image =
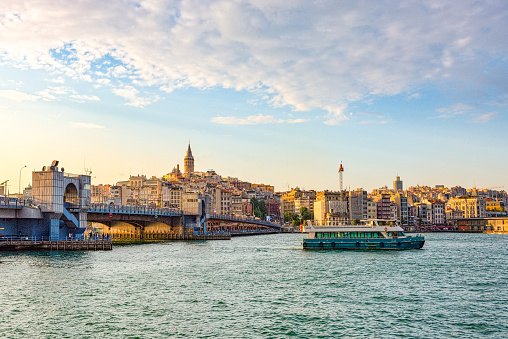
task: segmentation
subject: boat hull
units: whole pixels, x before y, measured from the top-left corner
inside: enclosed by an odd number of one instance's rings
[[[409,236],[404,238],[388,238],[354,239],[334,238],[304,239],[302,244],[304,249],[315,250],[394,250],[417,249],[421,249],[425,242],[424,237],[413,237]]]

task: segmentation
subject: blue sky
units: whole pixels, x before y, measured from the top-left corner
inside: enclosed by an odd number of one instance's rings
[[[197,170],[213,169],[222,175],[274,185],[278,191],[297,186],[308,189],[338,189],[338,163],[345,163],[344,184],[349,187],[371,189],[391,184],[397,173],[407,185],[436,185],[478,187],[507,186],[508,68],[508,5],[503,1],[339,1],[123,1],[64,3],[54,0],[31,1],[19,0],[0,3],[0,113],[3,139],[10,145],[1,149],[0,182],[9,179],[11,191],[17,191],[20,167],[27,165],[20,180],[23,187],[31,180],[30,170],[39,169],[56,159],[71,173],[82,173],[84,167],[92,168],[93,183],[114,183],[127,178],[129,174],[164,175],[182,161],[190,138]]]

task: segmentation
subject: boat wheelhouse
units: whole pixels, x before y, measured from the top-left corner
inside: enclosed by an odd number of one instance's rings
[[[309,220],[306,225],[301,227],[301,232],[309,232],[309,237],[303,240],[302,244],[304,249],[372,249],[389,250],[418,249],[423,247],[425,241],[423,236],[419,235],[413,236],[406,235],[403,229],[399,226],[395,220],[385,220],[373,219],[358,224],[342,222],[336,222],[332,224],[322,225],[314,225]]]

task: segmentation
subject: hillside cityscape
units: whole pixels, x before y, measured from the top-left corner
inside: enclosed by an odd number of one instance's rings
[[[207,212],[212,214],[254,217],[296,226],[301,224],[306,220],[316,220],[329,223],[345,218],[352,220],[384,219],[397,220],[408,230],[436,230],[449,229],[469,231],[492,230],[495,223],[491,218],[507,217],[508,195],[501,187],[477,188],[465,188],[458,186],[449,188],[442,185],[409,187],[405,189],[401,178],[396,176],[392,187],[382,187],[368,192],[361,188],[339,191],[326,190],[320,191],[293,188],[287,191],[277,192],[272,185],[247,182],[234,177],[224,177],[212,170],[204,172],[196,171],[190,142],[185,156],[183,172],[177,164],[172,171],[161,177],[141,175],[131,175],[128,180],[123,180],[113,184],[100,184],[91,186],[91,204],[102,204],[124,206],[142,206],[154,208],[170,208],[191,212],[196,211],[201,203],[205,204]],[[31,187],[27,187],[23,192],[23,198],[31,198]]]

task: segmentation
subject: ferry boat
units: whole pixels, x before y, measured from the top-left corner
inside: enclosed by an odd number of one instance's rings
[[[301,232],[309,232],[309,237],[303,239],[302,245],[304,249],[330,250],[391,250],[416,249],[421,249],[425,242],[424,237],[420,235],[412,236],[406,235],[401,227],[397,224],[395,220],[384,220],[372,219],[357,225],[350,223],[338,223],[334,225],[313,225],[311,221],[308,221],[306,226],[301,225]]]

